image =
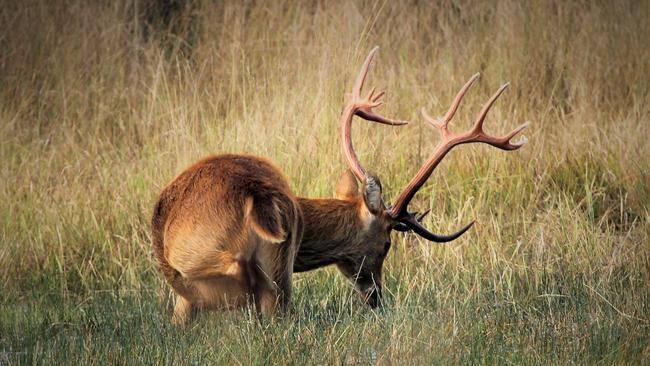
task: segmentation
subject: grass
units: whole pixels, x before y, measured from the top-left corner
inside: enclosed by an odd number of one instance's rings
[[[226,364],[438,364],[459,363],[500,364],[648,364],[650,357],[650,142],[650,43],[650,6],[636,1],[579,3],[552,1],[442,2],[435,4],[348,1],[193,4],[180,26],[142,31],[144,2],[29,1],[0,6],[0,325],[0,364]],[[485,121],[488,132],[503,132],[530,120],[529,145],[512,154],[481,146],[461,146],[447,158],[413,202],[417,208],[433,208],[427,226],[446,233],[475,218],[478,225],[450,245],[430,245],[411,235],[394,234],[394,244],[385,266],[386,306],[376,313],[362,306],[352,288],[333,268],[295,276],[292,314],[284,318],[258,319],[247,311],[205,314],[185,330],[169,325],[171,296],[152,256],[148,225],[153,204],[162,187],[194,160],[211,153],[242,152],[267,156],[282,168],[297,195],[332,197],[337,176],[346,167],[338,146],[338,118],[352,80],[370,47],[382,47],[369,82],[389,91],[382,114],[412,120],[410,126],[395,128],[355,122],[354,141],[363,163],[381,176],[388,200],[398,194],[433,149],[437,136],[417,117],[420,106],[440,116],[465,80],[479,70],[483,79],[470,92],[452,124],[456,130],[467,128],[485,100],[506,80],[512,84]]]

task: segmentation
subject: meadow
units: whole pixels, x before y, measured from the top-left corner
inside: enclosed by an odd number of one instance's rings
[[[647,1],[378,1],[196,1],[171,13],[174,19],[150,9],[156,2],[123,0],[108,2],[24,0],[2,2],[0,14],[0,364],[646,364],[650,363],[650,6]],[[450,128],[459,131],[469,128],[484,101],[506,80],[512,84],[487,117],[486,131],[501,134],[528,120],[528,145],[514,153],[467,144],[453,150],[414,199],[413,208],[433,210],[424,223],[435,232],[451,232],[473,219],[478,222],[468,233],[452,243],[437,246],[414,235],[396,233],[384,270],[385,298],[381,310],[369,310],[335,267],[294,276],[293,310],[288,316],[260,319],[250,310],[205,314],[183,329],[170,324],[172,295],[153,258],[148,224],[159,191],[189,164],[203,156],[227,152],[267,156],[282,169],[297,196],[332,197],[338,177],[346,167],[338,141],[340,112],[364,57],[375,44],[381,48],[368,82],[388,91],[381,114],[411,121],[406,127],[387,127],[355,119],[352,136],[363,164],[380,175],[388,201],[396,196],[433,150],[439,136],[424,123],[418,112],[424,106],[432,116],[442,115],[463,83],[476,72],[483,74],[464,101]]]

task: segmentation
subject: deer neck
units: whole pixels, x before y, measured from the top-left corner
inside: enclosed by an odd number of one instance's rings
[[[303,238],[294,263],[294,272],[302,272],[337,263],[353,255],[365,229],[360,214],[362,203],[356,200],[321,199],[297,198],[303,212],[304,228]]]

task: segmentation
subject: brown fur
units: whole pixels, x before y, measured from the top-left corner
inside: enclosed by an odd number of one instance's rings
[[[268,161],[257,157],[238,155],[220,155],[201,160],[184,171],[163,190],[155,207],[152,222],[153,244],[155,255],[163,273],[178,296],[174,316],[175,322],[183,322],[198,308],[229,308],[242,306],[251,301],[263,312],[273,312],[278,305],[285,309],[291,295],[291,280],[294,259],[303,230],[301,210],[282,174]]]

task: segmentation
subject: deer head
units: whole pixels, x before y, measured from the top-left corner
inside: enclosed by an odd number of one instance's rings
[[[310,236],[318,236],[317,232],[307,233],[315,229],[320,231],[321,251],[330,256],[317,266],[335,263],[343,274],[355,283],[357,288],[370,306],[376,306],[380,303],[381,289],[381,274],[384,260],[391,247],[391,231],[412,232],[432,242],[450,242],[465,233],[475,222],[470,223],[454,233],[447,235],[434,234],[422,225],[422,220],[429,210],[422,213],[410,212],[407,207],[417,192],[431,175],[444,156],[455,146],[468,143],[486,143],[503,150],[517,150],[528,141],[524,138],[517,142],[509,142],[512,138],[525,128],[525,124],[500,137],[490,136],[483,131],[483,123],[491,107],[509,84],[503,85],[488,101],[481,110],[472,129],[464,133],[455,133],[449,130],[448,125],[458,108],[462,99],[479,75],[475,73],[461,89],[444,117],[436,122],[423,110],[423,117],[432,126],[440,131],[441,139],[431,155],[391,205],[382,198],[382,186],[378,177],[363,168],[353,147],[351,136],[351,124],[355,115],[365,120],[393,126],[406,125],[405,121],[390,119],[377,114],[374,110],[382,104],[383,91],[377,93],[374,88],[363,98],[362,91],[370,66],[378,49],[376,46],[367,57],[357,77],[341,119],[341,136],[342,148],[350,169],[343,174],[336,189],[339,208],[335,210],[332,205],[331,215],[319,214],[317,220],[309,216],[321,211],[322,207],[335,204],[322,202],[314,206],[315,201],[302,202],[306,218],[306,234],[296,261],[301,263],[301,252],[305,263],[310,251],[316,253],[309,245]],[[298,271],[311,269],[308,265],[303,268],[294,268]],[[363,185],[360,193],[357,181]]]

